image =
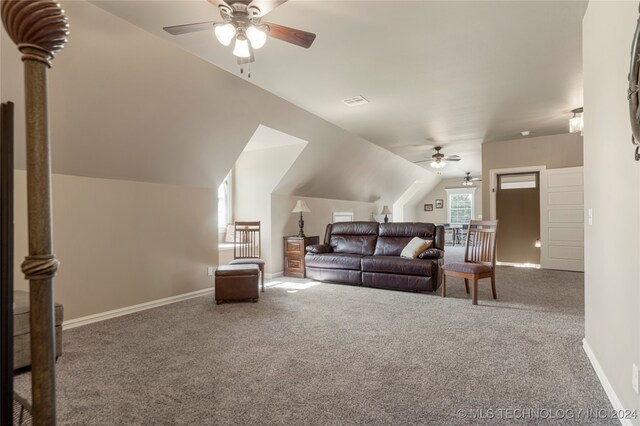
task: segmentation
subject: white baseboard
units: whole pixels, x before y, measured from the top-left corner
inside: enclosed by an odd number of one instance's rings
[[[583,348],[593,367],[612,405],[614,410],[621,412],[624,412],[624,408],[621,402],[610,383],[596,357],[585,338],[583,340]],[[627,425],[632,426],[633,422],[629,419],[622,419],[621,417],[620,421],[622,425],[627,426]]]
[[[277,272],[269,274],[265,273],[265,278],[270,279],[281,277],[283,276],[283,271],[278,271],[280,272]]]
[[[141,311],[198,297],[212,293],[215,290],[212,288],[205,289],[152,301],[140,304],[96,314],[69,320],[63,322],[63,330],[71,329],[77,327],[118,317]]]

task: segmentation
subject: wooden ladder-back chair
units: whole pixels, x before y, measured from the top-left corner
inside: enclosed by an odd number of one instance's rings
[[[262,292],[264,292],[264,266],[265,262],[261,259],[261,234],[260,221],[238,221],[234,223],[234,260],[229,264],[254,264],[258,266],[260,270]]]
[[[467,230],[465,258],[463,263],[446,263],[443,267],[442,296],[446,298],[446,280],[447,276],[452,276],[464,278],[466,291],[469,294],[469,280],[472,279],[472,303],[477,306],[478,292],[478,279],[491,278],[491,282],[493,298],[497,299],[495,282],[496,246],[496,235],[498,220],[484,221],[477,221],[471,220]]]

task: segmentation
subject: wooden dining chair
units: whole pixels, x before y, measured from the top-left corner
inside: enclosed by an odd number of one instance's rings
[[[233,224],[235,229],[234,236],[234,260],[229,264],[254,264],[258,266],[260,271],[262,292],[264,292],[264,266],[265,262],[261,258],[261,234],[260,221],[238,221]]]
[[[471,220],[467,230],[465,257],[464,262],[459,262],[445,263],[443,267],[442,293],[442,297],[446,297],[446,280],[447,276],[451,276],[464,278],[465,286],[467,294],[469,293],[469,280],[472,280],[472,301],[473,305],[477,305],[478,293],[478,279],[491,278],[491,282],[493,298],[497,299],[495,282],[496,246],[496,235],[498,220],[484,221],[477,221]]]

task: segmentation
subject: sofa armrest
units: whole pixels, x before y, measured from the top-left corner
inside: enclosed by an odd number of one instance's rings
[[[305,249],[307,253],[319,254],[324,253],[332,253],[333,251],[332,247],[330,245],[324,244],[317,244],[315,245],[308,245]]]
[[[423,259],[439,259],[444,257],[444,251],[436,248],[429,248],[421,252],[418,256],[418,258]]]

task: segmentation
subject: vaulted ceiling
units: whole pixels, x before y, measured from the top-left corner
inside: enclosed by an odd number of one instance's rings
[[[308,51],[272,38],[256,54],[256,62],[251,65],[251,82],[341,127],[412,161],[428,158],[434,145],[442,145],[445,155],[458,154],[464,159],[443,169],[443,176],[462,176],[464,171],[481,172],[481,142],[518,138],[523,130],[530,130],[532,137],[566,132],[571,109],[582,105],[581,24],[587,1],[289,1],[268,14],[269,21],[317,33],[317,39]],[[165,26],[219,19],[218,10],[205,0],[181,1],[93,1],[100,7],[235,75],[241,75],[230,48],[218,44],[210,30],[173,37],[161,29]],[[340,101],[357,95],[365,96],[371,103],[349,108]]]

